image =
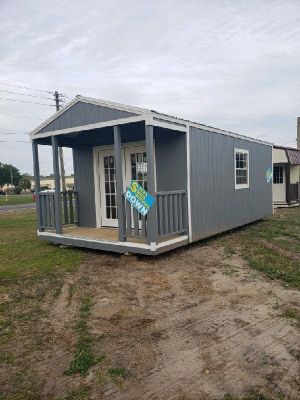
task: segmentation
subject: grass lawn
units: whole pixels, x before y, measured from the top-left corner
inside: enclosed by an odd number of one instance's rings
[[[75,270],[83,258],[83,253],[75,249],[63,249],[37,239],[36,234],[36,227],[35,212],[28,210],[28,211],[0,214],[0,244],[1,252],[0,275],[0,367],[8,371],[9,378],[0,377],[0,399],[39,399],[40,386],[36,381],[35,371],[31,367],[33,358],[43,353],[45,347],[53,334],[48,324],[43,321],[50,312],[49,307],[45,307],[46,302],[51,304],[61,291],[62,285],[62,277],[69,271]],[[5,386],[5,392],[2,391]]]
[[[238,252],[249,264],[253,268],[267,274],[272,279],[281,279],[285,286],[294,287],[300,289],[300,207],[285,209],[277,209],[274,215],[269,218],[236,230],[231,233],[223,235],[215,239],[224,245],[226,250],[230,253]]]
[[[2,195],[0,197],[0,206],[7,205],[11,205],[26,204],[34,202],[32,194],[24,194],[22,195],[8,195],[8,200],[6,203],[6,196]]]
[[[49,276],[58,275],[75,266],[79,263],[82,257],[80,251],[73,249],[61,249],[56,246],[40,240],[36,237],[36,216],[34,211],[26,211],[28,212],[10,213],[0,213],[0,234],[1,252],[0,275],[0,284],[2,279],[16,279],[33,278],[41,276]]]

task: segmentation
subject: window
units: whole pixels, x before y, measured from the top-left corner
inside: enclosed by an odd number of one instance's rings
[[[249,188],[249,154],[248,150],[236,149],[234,150],[235,170],[235,189],[238,189]]]
[[[282,184],[283,182],[283,166],[274,166],[273,169],[273,183],[276,184]]]

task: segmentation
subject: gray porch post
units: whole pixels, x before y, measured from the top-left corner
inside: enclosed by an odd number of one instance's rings
[[[32,141],[33,162],[33,168],[35,184],[36,204],[37,218],[38,230],[40,231],[44,230],[42,227],[42,218],[41,211],[39,194],[40,190],[40,176],[39,161],[38,148],[38,144],[36,140]]]
[[[114,136],[114,153],[115,157],[116,179],[116,198],[118,213],[119,238],[119,241],[125,241],[126,236],[125,231],[126,227],[125,214],[125,210],[123,198],[123,181],[122,164],[121,141],[121,133],[120,126],[113,126]]]
[[[55,197],[54,195],[55,201],[55,227],[57,235],[62,233],[62,212],[61,205],[60,182],[60,171],[59,164],[58,141],[57,136],[51,136],[52,149],[53,157],[53,169],[54,175],[55,193]]]
[[[155,171],[154,152],[154,143],[153,126],[147,124],[145,127],[146,150],[147,156],[147,175],[148,191],[156,200],[154,204],[149,211],[147,215],[147,236],[149,244],[157,242],[158,238],[157,210],[156,185],[155,179],[156,177]]]

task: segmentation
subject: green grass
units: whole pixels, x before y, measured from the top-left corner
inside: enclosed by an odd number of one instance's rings
[[[78,339],[74,356],[69,366],[65,372],[66,375],[70,375],[78,373],[82,374],[86,374],[90,367],[101,361],[105,357],[96,357],[93,352],[92,345],[92,337],[87,324],[87,320],[90,314],[92,305],[91,299],[88,297],[82,298],[82,300],[78,318],[75,329],[76,329],[78,335]]]
[[[36,218],[34,210],[20,213],[0,213],[0,234],[1,252],[0,275],[0,280],[18,278],[23,275],[30,276],[55,273],[68,270],[79,264],[84,254],[78,250],[70,248],[63,249],[38,239],[36,233]]]
[[[114,368],[110,368],[109,367],[108,372],[111,377],[118,377],[127,378],[125,377],[129,376],[129,372],[125,369],[123,368],[118,367]]]
[[[248,262],[251,267],[266,274],[272,279],[279,279],[283,281],[286,286],[294,287],[300,289],[300,261],[299,257],[300,251],[300,207],[295,208],[278,210],[271,218],[252,224],[215,239],[216,242],[223,244],[227,255],[238,253]],[[268,246],[269,243],[273,246],[270,250]]]
[[[11,399],[40,399],[43,388],[41,383],[38,379],[37,365],[32,362],[35,357],[42,359],[44,351],[51,346],[54,334],[52,325],[48,321],[49,313],[56,298],[60,295],[65,274],[76,269],[83,258],[84,253],[74,249],[63,249],[37,239],[36,230],[35,211],[0,213],[0,245],[1,251],[0,274],[0,369],[5,372],[0,377],[0,398]],[[1,397],[1,393],[5,393],[5,397]]]
[[[298,310],[294,308],[284,308],[282,313],[281,316],[284,317],[289,320],[296,323],[296,326],[297,324],[300,328],[300,314],[299,310]]]
[[[12,205],[27,204],[32,203],[34,202],[32,194],[26,194],[22,195],[8,195],[8,200],[6,203],[6,196],[2,195],[0,195],[0,206],[7,205]]]

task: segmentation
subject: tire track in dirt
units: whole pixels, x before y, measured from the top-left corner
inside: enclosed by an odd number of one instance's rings
[[[278,315],[281,311],[274,308],[277,302],[300,304],[300,292],[284,289],[278,282],[271,282],[249,268],[237,255],[225,256],[222,247],[198,246],[189,247],[157,258],[140,257],[137,262],[124,262],[116,255],[90,254],[73,279],[78,282],[85,276],[89,277],[93,305],[88,324],[94,340],[94,351],[97,356],[103,354],[107,357],[99,364],[92,366],[87,376],[69,377],[62,375],[69,357],[73,339],[65,336],[74,334],[70,328],[76,315],[78,299],[74,298],[69,306],[67,296],[70,280],[66,280],[60,296],[56,301],[50,318],[55,334],[46,360],[49,364],[41,374],[49,376],[42,396],[50,399],[65,395],[66,391],[81,384],[90,386],[89,400],[176,400],[180,394],[191,400],[210,400],[223,399],[226,392],[240,397],[251,388],[263,388],[267,394],[283,393],[293,400],[300,398],[299,387],[299,359],[291,354],[298,354],[300,339],[300,330]],[[112,379],[106,371],[116,367],[126,369],[130,373],[125,379]],[[224,272],[227,265],[234,266],[236,274],[230,276]]]
[[[176,394],[183,392],[190,396],[205,396],[202,398],[222,398],[227,391],[238,395],[254,387],[280,393],[288,394],[291,399],[300,397],[299,389],[295,383],[299,374],[299,363],[288,353],[285,345],[279,342],[289,333],[293,333],[295,346],[300,338],[299,333],[287,324],[287,320],[277,317],[271,307],[266,288],[272,284],[266,284],[261,288],[259,282],[242,283],[244,276],[234,278],[234,285],[232,279],[219,273],[209,274],[211,287],[218,287],[219,291],[211,291],[208,284],[209,299],[204,300],[187,291],[183,283],[185,274],[199,264],[193,262],[193,266],[189,265],[189,269],[168,275],[170,286],[176,294],[174,301],[168,305],[168,311],[161,320],[156,322],[156,328],[168,334],[157,343],[158,348],[156,365],[143,383],[143,388],[131,390],[122,397],[115,396],[119,399],[140,399],[151,400],[164,398],[173,399]],[[249,293],[241,303],[241,283],[244,287],[244,291]],[[232,307],[232,301],[236,301],[239,307]],[[227,291],[219,290],[225,287]],[[277,333],[277,339],[272,333]],[[161,396],[167,394],[166,398]]]

